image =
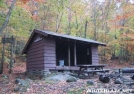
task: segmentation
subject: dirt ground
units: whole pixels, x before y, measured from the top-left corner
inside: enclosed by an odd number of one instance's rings
[[[41,79],[37,78],[33,80],[30,80],[28,85],[30,85],[25,89],[27,90],[23,90],[24,88],[22,90],[18,91],[15,90],[18,85],[16,83],[15,85],[15,80],[18,76],[19,77],[22,79],[30,79],[26,77],[28,76],[24,76],[23,73],[24,73],[26,69],[25,64],[24,62],[17,64],[14,65],[12,74],[8,74],[8,67],[6,64],[4,67],[4,72],[1,76],[0,74],[0,90],[1,94],[92,94],[87,91],[90,89],[99,89],[97,88],[106,89],[119,89],[117,90],[126,89],[130,89],[130,87],[128,85],[118,84],[114,84],[114,80],[111,80],[110,78],[110,82],[105,84],[99,81],[99,77],[96,75],[90,78],[84,79],[80,79],[78,78],[77,82],[71,82],[69,83],[64,80],[62,81],[57,81]],[[134,66],[129,64],[130,63],[123,63],[121,64],[117,62],[119,61],[113,61],[115,62],[110,61],[110,63],[104,63],[109,65],[105,68],[114,69],[130,67],[134,67]],[[95,84],[87,84],[87,81],[91,81]],[[108,94],[122,94],[119,92],[117,93],[113,92],[112,92]],[[124,94],[130,94],[129,92],[125,92]],[[96,93],[99,94],[107,94],[105,93]],[[131,87],[132,90],[134,88],[132,87]],[[132,94],[134,94],[133,92]]]

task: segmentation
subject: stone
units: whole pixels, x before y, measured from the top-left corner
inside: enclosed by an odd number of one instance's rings
[[[108,76],[104,75],[100,75],[99,77],[99,81],[103,82],[104,83],[109,83],[110,79]]]
[[[27,87],[25,86],[20,86],[19,91],[20,92],[26,92],[27,91]]]
[[[51,74],[51,72],[50,71],[46,71],[44,74],[47,76]]]
[[[18,87],[14,88],[14,91],[17,92],[26,92],[28,87],[29,89],[30,87],[29,88],[29,83],[33,80],[29,79],[24,79],[26,80],[20,79],[16,79],[15,82],[15,84],[18,84]]]
[[[90,85],[94,85],[94,82],[91,80],[90,80],[86,82],[88,83],[86,84]]]
[[[16,79],[15,82],[15,84],[18,84],[23,86],[27,86],[28,85],[26,81],[22,79]]]
[[[69,76],[66,81],[67,82],[77,82],[77,79],[75,77]]]
[[[19,87],[15,87],[17,88],[14,88],[14,92],[18,92],[19,91]]]
[[[130,94],[134,94],[134,90],[132,90],[131,89]]]
[[[130,78],[132,78],[133,81],[134,79],[134,75]]]
[[[32,80],[27,78],[27,79],[24,80],[29,83],[33,81]]]
[[[15,78],[20,79],[24,78],[23,77],[23,75],[19,75]]]
[[[117,84],[122,84],[123,83],[121,79],[116,79],[114,83]]]
[[[5,79],[6,79],[10,78],[6,75],[3,75],[4,80]]]

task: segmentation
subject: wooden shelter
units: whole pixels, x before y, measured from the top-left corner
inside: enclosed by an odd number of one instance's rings
[[[75,66],[79,64],[98,64],[98,46],[100,45],[105,46],[105,44],[100,42],[89,39],[81,38],[68,35],[60,34],[53,32],[42,30],[34,30],[29,39],[27,43],[22,52],[22,54],[26,54],[27,56],[26,64],[27,70],[27,71],[32,70],[44,70],[55,69],[57,65],[58,66]]]

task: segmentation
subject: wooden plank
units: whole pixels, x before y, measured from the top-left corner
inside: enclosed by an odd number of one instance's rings
[[[55,53],[56,50],[44,50],[45,53]]]
[[[34,64],[32,65],[27,66],[30,68],[40,68],[38,67],[43,68],[44,68],[44,64],[35,64],[37,65]]]
[[[45,68],[52,67],[56,67],[56,64],[52,63],[54,64],[50,63],[52,64],[46,64],[45,62],[44,66]]]
[[[27,59],[30,59],[43,57],[45,56],[43,54],[40,54],[36,55],[28,56]]]
[[[92,54],[98,54],[98,50],[96,51],[92,51]]]
[[[37,48],[28,50],[28,53],[38,51],[42,50],[43,52],[44,50],[44,48],[43,47],[39,47]]]
[[[38,61],[26,62],[26,65],[39,64],[44,64],[44,61],[42,60],[40,61]]]
[[[55,50],[55,47],[44,46],[44,49],[47,50]]]
[[[29,59],[31,60],[26,60],[27,63],[36,62],[41,62],[45,60],[35,60]]]
[[[37,61],[44,60],[44,59],[45,58],[41,57],[39,58],[27,59],[27,62],[33,61]]]
[[[44,55],[44,51],[40,50],[40,51],[33,52],[29,52],[27,53],[27,57],[40,54]]]
[[[56,60],[48,60],[50,61],[47,60],[43,62],[47,63],[51,63],[49,64],[54,63],[56,64]]]
[[[13,38],[4,38],[6,37],[2,38],[1,42],[4,43],[15,43],[15,38],[11,37]]]
[[[76,66],[77,65],[77,61],[76,52],[76,41],[74,44],[74,65]]]
[[[92,60],[98,60],[98,57],[92,57]]]
[[[98,50],[94,51],[92,50],[93,55],[94,54],[98,54]]]
[[[93,54],[98,54],[98,50],[96,51],[92,51]]]
[[[92,64],[98,64],[100,62],[96,61],[94,61],[93,59]]]
[[[42,47],[43,49],[44,45],[42,42],[42,44],[34,45],[35,46],[30,46],[28,50],[35,49],[39,47]]]
[[[94,58],[91,60],[98,61],[98,58]]]
[[[49,56],[56,57],[56,54],[54,53],[44,53],[44,56],[48,57]]]
[[[70,45],[68,43],[68,64],[70,67]]]
[[[30,46],[41,45],[39,44],[44,44],[44,43],[43,39],[42,41],[34,42],[32,42]]]
[[[41,62],[45,60],[37,60],[39,61],[30,59],[28,60],[27,58],[26,61],[27,63],[32,62]]]
[[[45,50],[40,50],[36,51],[35,52],[33,51],[28,51],[27,56],[32,55],[44,54],[43,51]]]
[[[43,62],[42,64],[28,64],[27,67],[43,67],[44,66]]]
[[[92,59],[98,60],[98,59],[97,55],[96,57],[92,57]]]
[[[55,44],[49,43],[44,43],[44,46],[55,47]]]
[[[44,57],[44,60],[47,61],[52,60],[56,60],[56,57]]]
[[[100,57],[96,56],[93,56],[92,59],[98,59]]]
[[[43,58],[44,54],[45,53],[32,53],[28,55],[27,54],[27,58],[35,57],[36,56],[41,55]]]
[[[98,56],[98,54],[92,54],[92,57],[94,57]]]

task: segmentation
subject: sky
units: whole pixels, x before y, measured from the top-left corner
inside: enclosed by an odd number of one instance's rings
[[[130,0],[129,2],[133,4],[134,4],[134,0]]]

